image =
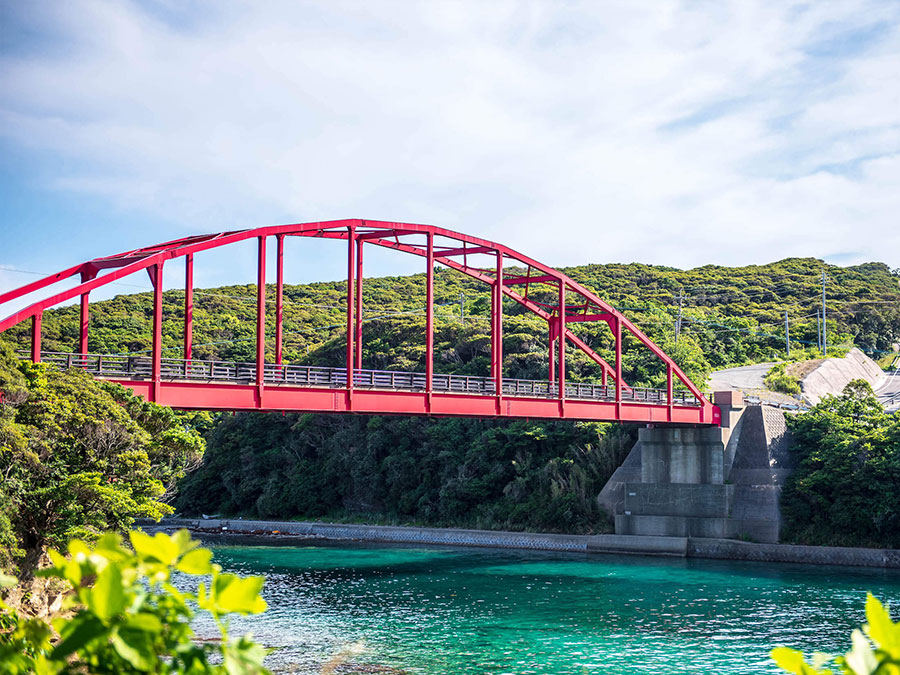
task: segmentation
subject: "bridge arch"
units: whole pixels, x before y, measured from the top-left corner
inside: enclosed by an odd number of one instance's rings
[[[79,281],[74,287],[46,297],[0,320],[0,332],[31,320],[31,359],[41,361],[41,329],[43,312],[69,300],[81,297],[79,352],[64,360],[67,365],[84,368],[121,383],[150,400],[184,408],[284,410],[580,419],[661,423],[719,424],[720,412],[667,355],[618,310],[561,272],[498,243],[431,225],[351,219],[272,226],[188,237],[84,262],[0,295],[0,306],[74,276]],[[283,321],[283,257],[285,237],[313,237],[347,241],[347,339],[345,368],[323,373],[304,372],[282,363]],[[193,255],[253,238],[258,240],[256,362],[242,369],[236,363],[232,379],[216,379],[214,369],[192,359]],[[366,243],[418,256],[426,260],[426,372],[418,378],[362,370],[362,259]],[[451,376],[435,375],[433,365],[434,309],[434,270],[436,263],[488,285],[491,297],[491,377],[466,380],[463,386]],[[89,297],[92,290],[144,270],[153,284],[153,344],[148,364],[109,360],[104,372],[102,356],[88,354]],[[502,299],[509,298],[548,323],[548,382],[513,387],[503,376],[503,324]],[[182,367],[162,358],[162,284],[164,264],[176,258],[185,260],[185,322]],[[622,345],[624,335],[630,335],[662,361],[667,373],[666,390],[639,390],[629,387],[622,378]],[[274,238],[276,248],[275,364],[265,363],[266,246]],[[567,343],[583,353],[601,367],[603,381],[595,386],[567,382],[565,368]],[[608,363],[570,328],[570,323],[603,322],[611,330],[615,347],[614,363]],[[556,303],[545,303],[534,299],[534,289],[555,291]],[[508,265],[524,269],[525,274],[506,275]],[[688,392],[675,392],[675,382],[681,382]],[[486,258],[492,263],[487,268],[475,265]]]

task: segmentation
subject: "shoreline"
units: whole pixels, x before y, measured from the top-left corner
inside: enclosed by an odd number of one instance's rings
[[[725,539],[622,535],[609,534],[593,535],[578,535],[441,528],[236,519],[165,518],[160,522],[144,519],[136,520],[136,525],[149,530],[187,529],[198,533],[216,535],[258,536],[279,539],[353,541],[569,552],[640,555],[728,560],[868,567],[900,570],[900,549],[879,549],[756,543]]]

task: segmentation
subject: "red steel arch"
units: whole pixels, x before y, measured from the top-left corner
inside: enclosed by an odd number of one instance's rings
[[[93,289],[146,269],[154,288],[153,345],[148,367],[103,371],[101,355],[94,370],[101,376],[120,382],[148,399],[175,407],[204,409],[496,416],[663,423],[720,424],[720,412],[668,356],[619,311],[559,271],[497,243],[430,225],[350,219],[274,226],[189,237],[88,261],[0,295],[0,306],[70,277],[81,277],[78,285],[34,303],[0,320],[0,333],[31,318],[32,324],[31,359],[41,361],[41,326],[43,311],[80,295],[81,303],[80,352],[69,365],[88,367],[89,294]],[[337,384],[333,368],[326,382],[316,381],[307,368],[305,381],[292,383],[282,362],[282,335],[283,243],[288,235],[347,240],[347,334],[346,367],[338,373],[342,381]],[[258,239],[257,355],[252,381],[217,381],[211,365],[203,382],[196,379],[202,368],[192,357],[193,257],[196,253],[254,238]],[[362,370],[362,262],[365,243],[424,257],[427,271],[426,331],[426,371],[423,381],[409,379],[409,386],[396,384],[398,373],[388,383],[384,375]],[[433,370],[433,279],[435,262],[487,284],[491,289],[491,375],[472,389],[468,382],[462,391],[444,375],[438,388]],[[549,385],[533,384],[524,394],[502,377],[503,300],[505,296],[547,321],[549,333]],[[162,281],[164,263],[180,256],[185,259],[185,321],[183,371],[174,371],[161,357]],[[622,335],[628,332],[662,361],[667,371],[667,388],[656,392],[630,389],[622,378]],[[277,244],[275,364],[265,364],[266,242],[273,236]],[[565,356],[568,342],[601,366],[603,382],[588,391],[565,380]],[[609,326],[615,340],[615,363],[609,364],[568,328],[570,323],[602,321]],[[554,289],[558,302],[549,305],[530,298],[533,288]],[[526,269],[525,275],[505,276],[506,262]],[[491,267],[477,267],[471,259],[486,256],[493,258]],[[690,395],[674,391],[674,380],[682,381]]]

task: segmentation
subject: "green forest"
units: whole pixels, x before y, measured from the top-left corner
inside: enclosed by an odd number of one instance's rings
[[[634,442],[634,427],[587,423],[310,415],[224,414],[191,418],[184,428],[203,435],[208,446],[201,466],[182,478],[173,506],[180,512],[275,518],[315,518],[572,532],[603,532],[611,527],[593,499]],[[712,369],[785,357],[785,312],[789,323],[792,353],[816,356],[817,308],[821,306],[824,269],[829,343],[837,355],[854,344],[876,357],[900,340],[900,272],[878,262],[843,268],[814,259],[787,259],[773,264],[735,268],[706,266],[690,270],[635,264],[586,265],[564,271],[624,312],[701,386]],[[364,288],[363,368],[424,371],[425,275],[367,279]],[[435,372],[488,375],[490,354],[487,289],[455,272],[443,269],[436,274]],[[341,281],[285,286],[285,362],[337,366],[343,365],[346,285]],[[195,290],[194,358],[248,361],[254,360],[256,287],[249,285]],[[151,294],[138,292],[91,304],[90,352],[138,355],[150,348]],[[547,370],[547,323],[507,300],[504,306],[504,377],[545,379]],[[78,307],[73,305],[44,314],[43,349],[72,352],[77,340]],[[661,386],[666,380],[658,359],[626,340],[623,358],[624,379],[634,386]],[[183,325],[183,290],[164,292],[164,356],[180,357]],[[566,375],[573,380],[600,379],[594,363],[569,349]],[[612,359],[609,329],[583,324],[576,329],[595,350]],[[274,287],[268,287],[268,360],[273,360]],[[30,338],[27,325],[9,332],[18,349],[27,348]],[[820,539],[821,532],[793,530],[796,540]],[[683,320],[676,344],[675,328],[680,311]],[[807,518],[798,500],[792,512]]]
[[[639,264],[588,265],[563,269],[569,276],[617,307],[674,359],[701,386],[712,369],[784,357],[786,311],[793,350],[816,349],[817,311],[822,301],[822,271],[826,272],[828,344],[838,350],[855,345],[874,356],[888,352],[900,338],[900,274],[880,262],[840,268],[812,258],[793,258],[766,265],[731,268],[711,265],[688,270]],[[425,274],[367,279],[364,286],[363,368],[424,371],[424,337]],[[455,271],[440,268],[435,274],[435,372],[488,375],[490,356],[489,296],[486,286]],[[346,282],[325,282],[284,286],[284,357],[286,362],[339,367],[344,360]],[[251,284],[194,291],[194,359],[255,361],[256,286]],[[152,294],[138,292],[91,304],[89,352],[107,354],[149,354],[151,343]],[[504,375],[510,378],[545,379],[547,370],[547,324],[509,299],[504,304]],[[71,306],[47,312],[43,322],[43,349],[72,352],[77,344],[79,308]],[[656,359],[626,339],[623,358],[624,379],[633,386],[660,386],[665,379]],[[164,292],[163,356],[180,357],[182,352],[184,291],[172,290]],[[573,328],[601,355],[612,361],[611,336],[605,325],[581,324]],[[567,355],[567,376],[574,381],[599,378],[599,367],[572,348]],[[274,285],[267,286],[267,359],[274,360]],[[23,350],[29,345],[30,326],[22,325],[8,332]],[[555,302],[555,291],[536,292],[532,289],[533,299]],[[681,304],[681,330],[676,344],[674,331]]]

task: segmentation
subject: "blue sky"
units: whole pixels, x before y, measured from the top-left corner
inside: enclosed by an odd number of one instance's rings
[[[552,265],[637,261],[678,266],[763,263],[789,256],[816,256],[842,265],[878,259],[900,268],[900,2],[583,2],[340,2],[20,2],[0,0],[0,290],[34,279],[22,270],[48,273],[86,259],[184,235],[278,223],[353,217],[432,223],[497,240]],[[289,281],[331,280],[342,275],[341,247],[301,242],[290,249]],[[253,281],[253,254],[246,248],[198,260],[197,286]],[[388,256],[367,258],[367,274],[418,272],[417,261]]]

